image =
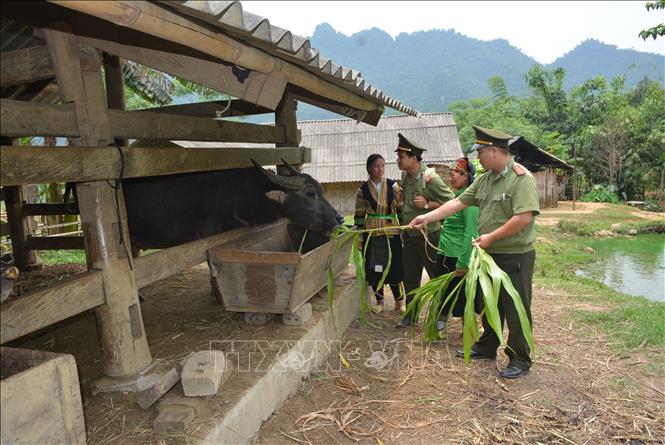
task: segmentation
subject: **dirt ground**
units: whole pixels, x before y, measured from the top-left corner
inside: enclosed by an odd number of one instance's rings
[[[508,362],[503,353],[496,363],[487,360],[473,361],[466,367],[462,358],[455,357],[455,349],[462,346],[461,321],[456,319],[449,323],[448,338],[425,349],[418,340],[418,329],[408,334],[393,327],[399,317],[392,309],[372,316],[371,326],[357,322],[346,331],[342,342],[344,354],[351,366],[339,372],[316,374],[265,423],[256,440],[256,444],[331,443],[458,443],[481,444],[487,443],[572,444],[628,443],[632,444],[665,443],[665,376],[651,374],[645,367],[644,355],[649,349],[619,356],[611,351],[603,334],[588,326],[570,321],[574,310],[605,310],[588,304],[581,304],[572,296],[537,287],[534,297],[534,340],[537,347],[534,366],[526,376],[514,381],[498,378],[498,370]],[[372,359],[388,358],[388,364],[381,368],[382,361]]]

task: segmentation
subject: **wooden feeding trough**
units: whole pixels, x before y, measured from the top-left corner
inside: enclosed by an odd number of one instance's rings
[[[213,278],[212,281],[213,291],[218,292],[226,311],[271,314],[294,314],[306,304],[309,299],[326,286],[328,269],[332,256],[340,242],[339,238],[328,242],[304,254],[297,253],[299,241],[291,239],[286,221],[250,234],[245,237],[210,249],[208,259]],[[332,271],[335,276],[339,275],[347,266],[352,243],[348,242],[337,251],[332,259]]]
[[[86,444],[86,439],[83,412],[75,360],[72,355],[2,347],[0,351],[1,391],[2,410],[1,421],[1,444],[30,444],[49,443]]]

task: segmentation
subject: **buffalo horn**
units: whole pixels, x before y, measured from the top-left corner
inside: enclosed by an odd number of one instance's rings
[[[298,176],[302,173],[298,171],[298,170],[285,160],[282,157],[281,159],[283,163],[287,168],[291,174],[295,176]]]
[[[304,183],[302,177],[292,176],[281,176],[273,173],[265,169],[253,159],[251,160],[255,167],[265,175],[267,179],[277,186],[287,190],[299,190],[303,187]]]

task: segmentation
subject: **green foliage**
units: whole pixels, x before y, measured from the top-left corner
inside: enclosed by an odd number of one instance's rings
[[[81,250],[51,250],[49,251],[40,251],[39,257],[45,265],[72,264],[86,264],[86,258],[85,251]]]
[[[665,304],[644,299],[636,298],[632,304],[624,305],[606,311],[584,312],[577,315],[578,319],[586,323],[598,324],[609,333],[611,338],[626,348],[633,349],[645,344],[652,346],[665,346]]]
[[[660,23],[653,27],[644,29],[640,31],[639,36],[644,40],[650,37],[654,39],[665,36],[665,23]],[[647,2],[645,6],[648,11],[652,9],[654,10],[665,9],[665,0],[660,0],[653,2]]]
[[[617,187],[597,184],[587,193],[580,200],[586,202],[590,202],[611,203],[616,204],[620,203],[620,199],[615,192]]]

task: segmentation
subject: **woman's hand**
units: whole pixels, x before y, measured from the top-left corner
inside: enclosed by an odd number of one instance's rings
[[[468,269],[464,269],[456,268],[455,271],[455,276],[460,278],[464,276],[467,273]]]
[[[416,196],[413,201],[414,205],[418,208],[424,208],[427,202],[427,201],[424,197],[419,195],[420,196]]]
[[[426,226],[427,222],[426,215],[419,215],[410,222],[409,225],[411,229],[420,229]]]

